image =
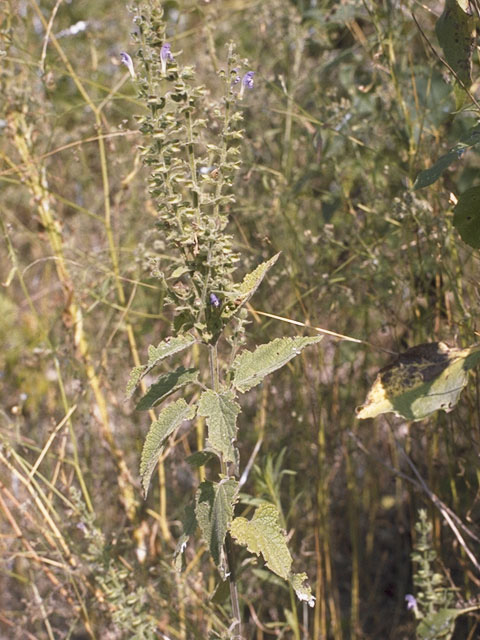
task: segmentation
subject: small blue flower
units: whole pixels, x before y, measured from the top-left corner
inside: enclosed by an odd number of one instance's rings
[[[231,72],[231,86],[233,86],[237,85],[240,81],[241,79],[238,73],[238,68],[234,68]]]
[[[249,71],[243,76],[242,83],[246,88],[252,89],[254,85],[253,77],[255,72],[253,71]]]
[[[406,596],[405,594],[405,600],[407,604],[407,610],[416,610],[418,605],[417,604],[416,598],[411,594],[407,594]]]
[[[135,77],[135,73],[133,65],[133,62],[129,54],[125,52],[121,52],[120,55],[121,62],[127,67],[130,74],[133,80]]]
[[[218,308],[220,305],[220,301],[218,297],[213,293],[211,293],[210,292],[209,297],[210,304],[216,308]]]
[[[253,77],[255,72],[253,71],[249,71],[244,74],[242,80],[239,95],[240,100],[243,96],[245,89],[253,89],[254,85],[254,82]]]
[[[164,43],[161,48],[160,52],[160,56],[162,73],[164,75],[166,74],[167,66],[168,61],[173,62],[174,58],[171,52],[171,45],[168,43]]]

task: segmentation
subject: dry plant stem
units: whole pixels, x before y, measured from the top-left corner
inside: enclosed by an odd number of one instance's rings
[[[474,566],[480,573],[480,565],[475,556],[469,548],[459,530],[455,524],[454,519],[438,498],[428,487],[416,468],[413,462],[403,449],[404,448],[400,448],[410,467],[414,473],[423,489],[427,494],[438,509],[456,537],[459,543]]]
[[[29,493],[32,501],[39,511],[43,520],[44,534],[52,546],[59,547],[65,557],[72,566],[76,566],[76,561],[65,539],[55,521],[54,515],[51,515],[52,505],[47,500],[45,495],[35,480],[28,478],[27,474],[23,475],[0,451],[0,460],[6,468],[8,468],[12,475],[16,477]],[[10,458],[14,461],[21,467],[22,462],[14,450],[10,449]]]
[[[286,89],[287,99],[286,112],[284,130],[284,139],[282,161],[282,169],[287,181],[291,180],[292,162],[293,156],[292,139],[293,109],[294,111],[295,101],[294,97],[297,83],[300,76],[300,71],[303,57],[304,43],[304,37],[299,26],[299,32],[295,44],[294,62],[292,66],[291,81],[291,89]]]
[[[0,508],[3,512],[15,535],[20,540],[28,555],[28,559],[38,564],[46,577],[53,587],[65,600],[73,609],[76,615],[80,615],[86,630],[90,637],[95,638],[94,634],[89,621],[88,614],[83,606],[78,606],[71,598],[68,592],[63,585],[53,573],[46,564],[46,559],[39,556],[34,548],[28,541],[2,496],[2,492],[7,499],[15,504],[15,499],[4,485],[0,481]],[[17,502],[16,506],[21,512],[22,506]],[[56,546],[51,544],[53,550]]]
[[[42,320],[36,310],[34,306],[24,279],[22,271],[20,270],[16,254],[6,227],[2,218],[0,216],[0,228],[3,234],[7,247],[9,258],[13,266],[13,272],[17,274],[23,294],[32,313],[37,320],[38,324],[42,329],[43,339],[49,347],[53,355],[56,351],[50,341],[47,330],[43,328]],[[87,508],[92,514],[93,508],[90,496],[83,475],[78,454],[78,449],[72,422],[69,416],[68,423],[69,431],[72,442],[72,448],[74,460],[74,467],[82,492]],[[71,410],[64,388],[62,372],[57,358],[54,354],[53,358],[61,396],[63,409],[68,416]]]
[[[72,282],[64,255],[62,230],[60,224],[54,215],[54,204],[48,189],[45,170],[38,168],[33,159],[31,152],[30,130],[23,114],[17,112],[12,115],[11,120],[14,142],[24,164],[23,176],[28,187],[34,198],[41,221],[46,231],[55,259],[56,272],[63,289],[66,302],[65,315],[72,327],[74,344],[80,358],[84,364],[86,377],[94,395],[103,437],[108,445],[117,465],[119,490],[129,519],[133,521],[136,516],[137,505],[130,473],[124,459],[122,451],[116,446],[111,429],[106,402],[90,353],[88,338],[84,330],[82,308],[77,304]]]
[[[440,500],[436,494],[431,491],[421,476],[410,458],[403,448],[396,440],[396,445],[400,450],[417,478],[417,480],[396,469],[377,456],[368,451],[368,450],[353,432],[349,432],[349,436],[354,440],[361,451],[390,471],[410,483],[418,489],[422,489],[441,513],[467,555],[476,568],[480,573],[480,565],[466,543],[459,530],[461,530],[476,542],[480,542],[479,538],[462,522],[458,516],[454,513]]]
[[[321,412],[319,421],[318,438],[318,464],[319,474],[317,484],[318,525],[316,531],[317,579],[317,598],[314,617],[314,637],[327,637],[327,611],[329,611],[333,636],[337,640],[343,640],[340,609],[338,603],[338,594],[333,575],[331,556],[330,535],[328,525],[330,521],[329,514],[328,479],[325,472],[328,468],[327,460],[325,420]]]
[[[33,576],[30,574],[30,583],[33,594],[33,600],[36,606],[39,610],[41,614],[46,630],[49,639],[54,640],[53,632],[43,600],[33,580]]]
[[[359,589],[359,569],[360,565],[359,552],[357,501],[357,486],[353,464],[347,441],[345,448],[345,452],[347,483],[348,496],[347,504],[350,538],[352,554],[351,561],[352,566],[351,569],[352,572],[350,585],[351,593],[351,609],[350,614],[351,636],[353,638],[359,637],[359,628],[360,630],[359,617],[360,596]]]

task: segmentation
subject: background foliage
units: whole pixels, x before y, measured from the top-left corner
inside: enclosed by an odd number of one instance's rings
[[[435,339],[466,347],[476,341],[479,255],[463,243],[453,225],[451,193],[457,196],[478,184],[478,153],[473,147],[447,169],[433,186],[413,191],[416,176],[455,146],[476,123],[476,107],[467,100],[461,107],[451,73],[442,63],[434,26],[443,8],[438,2],[234,0],[204,2],[164,1],[168,39],[177,58],[196,67],[198,79],[214,97],[220,89],[214,73],[225,64],[227,43],[232,39],[255,72],[255,87],[243,100],[242,168],[234,179],[235,202],[228,205],[229,224],[242,275],[280,251],[281,256],[250,304],[247,346],[289,334],[289,326],[255,313],[268,312],[365,340],[369,345],[326,339],[244,397],[239,439],[241,460],[248,460],[257,442],[262,444],[247,482],[250,491],[280,507],[296,571],[307,573],[317,599],[314,610],[298,605],[284,586],[246,556],[240,556],[239,589],[248,638],[414,638],[417,620],[404,601],[418,586],[409,557],[418,538],[425,547],[425,532],[415,528],[419,506],[427,509],[436,570],[449,594],[438,606],[475,605],[480,575],[464,547],[478,554],[480,420],[477,377],[474,372],[456,410],[413,424],[387,416],[357,422],[354,408],[362,403],[377,370],[396,352]],[[218,575],[200,546],[188,546],[184,573],[175,571],[171,561],[196,471],[183,458],[197,450],[196,431],[179,431],[167,449],[146,503],[142,500],[138,468],[148,420],[123,396],[130,369],[146,359],[146,348],[170,334],[171,309],[164,305],[163,288],[151,272],[152,258],[167,266],[173,258],[155,225],[156,213],[147,191],[148,172],[141,164],[141,137],[135,117],[146,112],[119,54],[128,50],[135,62],[131,15],[122,3],[2,1],[1,5],[1,214],[0,367],[1,413],[0,488],[2,563],[0,624],[4,638],[70,638],[228,637],[230,607],[220,591],[212,598]],[[476,638],[478,627],[474,612],[457,620],[453,638]],[[458,517],[464,545],[445,522],[448,514]],[[182,363],[187,369],[197,357],[194,351]],[[479,68],[474,55],[472,94]]]

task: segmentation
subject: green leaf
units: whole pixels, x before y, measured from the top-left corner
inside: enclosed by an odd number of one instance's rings
[[[480,143],[480,126],[475,126],[446,154],[440,157],[433,166],[419,173],[413,186],[415,190],[421,189],[434,183],[452,163],[460,158],[466,150]]]
[[[357,417],[361,419],[372,418],[382,413],[391,412],[406,419],[415,421],[420,420],[438,410],[451,411],[457,403],[460,395],[467,382],[468,371],[480,361],[480,345],[475,345],[466,349],[450,348],[444,342],[422,344],[411,348],[399,356],[397,360],[380,370],[364,404],[357,408]]]
[[[234,375],[233,380],[233,385],[241,392],[247,391],[261,382],[265,376],[282,367],[301,352],[307,346],[318,343],[322,340],[322,336],[310,337],[280,338],[260,346],[253,352],[246,350],[241,353],[235,360],[233,364]]]
[[[127,398],[131,397],[136,387],[142,378],[148,373],[163,359],[181,351],[193,345],[197,341],[191,334],[186,334],[171,338],[167,338],[156,347],[150,345],[148,348],[148,364],[141,367],[136,367],[132,370],[129,381],[127,385]]]
[[[306,601],[309,606],[312,607],[315,605],[315,596],[312,595],[310,586],[306,582],[308,578],[306,573],[299,573],[291,575],[290,582],[295,591],[297,596],[300,601]]]
[[[235,442],[238,428],[236,422],[237,417],[241,410],[237,402],[235,402],[235,394],[230,390],[225,390],[218,393],[211,390],[207,390],[200,396],[198,411],[198,415],[206,417],[208,429],[208,437],[206,445],[223,456],[225,462],[235,462],[235,450],[233,444]]]
[[[463,611],[460,609],[443,609],[433,614],[432,614],[421,620],[417,628],[417,636],[424,640],[438,640],[449,639],[452,637],[454,630],[456,618],[462,615]]]
[[[433,166],[425,170],[420,172],[415,181],[413,188],[415,190],[423,188],[432,184],[438,180],[446,169],[455,161],[460,158],[463,153],[464,149],[457,150],[454,148],[437,160]]]
[[[135,409],[140,411],[149,409],[159,404],[175,391],[191,383],[197,382],[199,371],[193,368],[186,369],[182,366],[174,371],[163,374],[157,379],[157,382],[152,385],[138,403]]]
[[[230,594],[230,585],[228,580],[222,580],[217,585],[214,592],[210,598],[210,602],[221,605],[225,604],[229,600]]]
[[[197,522],[195,514],[195,506],[193,501],[186,506],[184,518],[182,520],[183,528],[183,532],[178,541],[176,547],[174,554],[174,564],[177,571],[181,571],[182,567],[183,552],[184,552],[190,536],[194,534],[197,527]]]
[[[185,420],[191,420],[195,415],[196,406],[188,406],[184,399],[180,399],[163,409],[159,415],[157,420],[152,423],[144,443],[141,460],[140,473],[145,495],[147,494],[152,474],[167,439]]]
[[[286,537],[279,524],[279,514],[277,508],[271,504],[262,504],[256,510],[251,520],[241,517],[235,518],[230,525],[230,532],[232,536],[239,544],[247,547],[249,551],[257,555],[262,555],[269,569],[287,581],[290,575],[292,559],[287,546]]]
[[[463,241],[470,246],[477,249],[480,248],[480,187],[472,187],[460,195],[457,203],[454,209],[453,225],[458,231]]]
[[[131,370],[129,379],[127,384],[126,391],[126,397],[127,399],[131,397],[139,382],[142,377],[143,372],[146,370],[146,365],[135,367]]]
[[[202,450],[203,451],[198,451],[191,455],[186,458],[186,462],[192,466],[192,467],[197,468],[201,467],[208,463],[208,461],[215,457],[214,453],[210,451]]]
[[[435,29],[438,40],[443,50],[446,61],[456,74],[462,83],[468,88],[471,86],[472,82],[471,76],[472,56],[474,41],[473,34],[475,27],[475,18],[469,15],[461,8],[456,0],[445,0],[444,9],[436,24]]]
[[[148,349],[148,361],[146,374],[154,367],[163,359],[173,355],[193,345],[196,341],[195,337],[189,334],[187,334],[174,337],[170,337],[163,341],[156,347],[150,345]]]
[[[281,254],[279,252],[267,261],[259,265],[250,273],[245,276],[235,293],[236,303],[233,308],[228,307],[224,310],[223,315],[225,317],[233,316],[255,293],[269,269],[275,264]]]
[[[233,478],[223,478],[218,484],[207,481],[201,483],[196,495],[196,506],[195,510],[196,518],[202,532],[202,536],[223,579],[226,577],[225,564],[223,546],[225,537],[233,517],[233,507],[236,500],[236,495],[238,484]]]

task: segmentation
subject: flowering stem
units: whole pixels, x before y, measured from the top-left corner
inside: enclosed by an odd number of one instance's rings
[[[236,640],[243,640],[242,626],[238,591],[234,566],[234,560],[231,539],[227,532],[224,544],[224,554],[226,566],[225,568],[228,578],[233,621],[230,629],[232,638]],[[214,391],[218,391],[219,387],[218,355],[216,345],[209,345],[209,360],[211,380],[212,387]],[[228,477],[233,475],[231,465],[229,468],[222,456],[221,463],[221,472],[224,477]]]
[[[192,194],[193,206],[196,210],[197,214],[197,222],[200,222],[200,218],[201,214],[200,209],[200,202],[196,171],[196,164],[194,150],[193,130],[192,123],[191,114],[189,111],[186,118],[187,122],[187,136],[188,134],[187,151],[188,159],[190,167],[192,184]]]

